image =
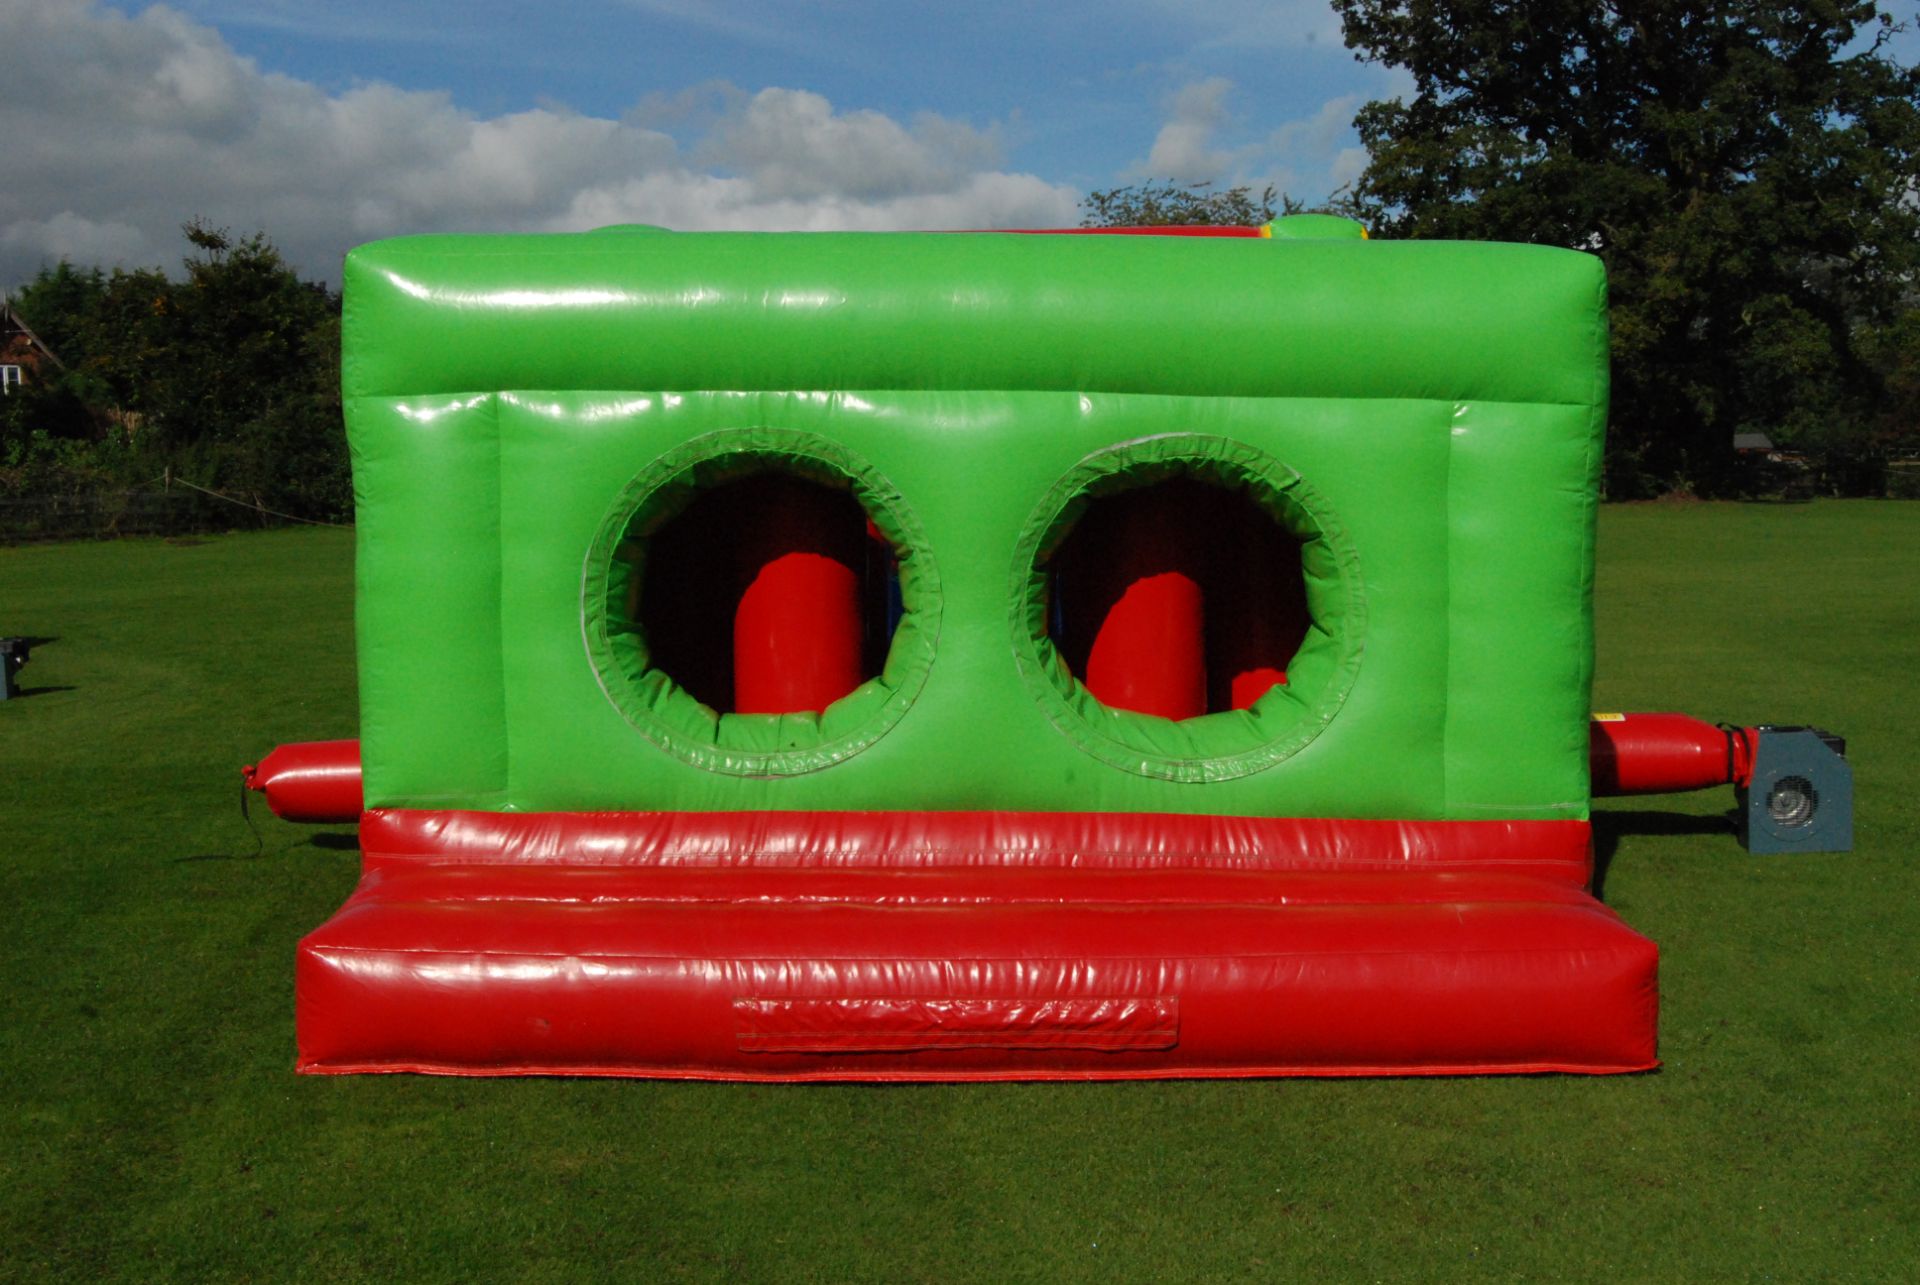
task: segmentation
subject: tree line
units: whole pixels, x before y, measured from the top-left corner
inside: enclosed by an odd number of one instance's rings
[[[0,401],[0,495],[59,497],[132,487],[173,476],[266,508],[313,520],[346,520],[353,503],[338,389],[340,297],[322,284],[302,280],[263,234],[240,237],[197,222],[183,229],[191,248],[177,277],[152,269],[106,271],[64,263],[41,270],[9,302],[61,364],[46,364]]]
[[[1597,254],[1608,266],[1613,352],[1612,411],[1603,476],[1609,497],[1755,494],[1790,483],[1836,493],[1879,493],[1888,462],[1920,458],[1920,77],[1892,54],[1897,28],[1870,0],[1333,0],[1355,56],[1409,73],[1412,95],[1365,105],[1355,122],[1370,159],[1360,178],[1323,208],[1361,219],[1377,238],[1483,239],[1556,245]],[[0,496],[130,484],[169,472],[299,517],[346,520],[352,493],[338,395],[339,297],[325,286],[301,280],[262,234],[240,238],[196,222],[180,275],[57,265],[44,270],[11,300],[67,367],[0,400]],[[1082,204],[1088,225],[1258,223],[1302,206],[1273,188],[1151,182],[1092,193]],[[1736,435],[1764,434],[1778,449],[1774,463],[1733,449]]]
[[[1366,104],[1355,122],[1370,159],[1362,176],[1327,208],[1367,223],[1374,237],[1497,240],[1562,246],[1597,254],[1608,266],[1613,357],[1612,408],[1604,469],[1609,497],[1752,493],[1781,485],[1782,469],[1734,450],[1735,435],[1764,435],[1788,456],[1800,481],[1840,493],[1879,493],[1888,461],[1920,457],[1920,75],[1892,56],[1898,28],[1873,2],[1745,0],[1334,0],[1348,46],[1364,61],[1400,68],[1413,77],[1412,96]],[[1090,197],[1089,223],[1241,222],[1275,213],[1274,193],[1147,183]]]

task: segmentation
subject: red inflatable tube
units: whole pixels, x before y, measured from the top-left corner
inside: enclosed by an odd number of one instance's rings
[[[1755,731],[1750,728],[1721,728],[1686,715],[1671,713],[1637,713],[1596,716],[1590,724],[1590,756],[1593,796],[1598,797],[1690,791],[1730,784],[1744,786],[1751,777]]]
[[[1637,713],[1596,718],[1590,725],[1592,792],[1595,797],[1674,792],[1746,784],[1751,778],[1755,729],[1725,729],[1679,713]],[[281,745],[258,764],[242,768],[247,788],[265,793],[270,809],[285,820],[319,823],[346,823],[358,820],[364,810],[357,739]]]
[[[365,868],[385,878],[422,860],[528,869],[668,867],[741,870],[774,880],[774,871],[883,870],[895,876],[957,867],[993,871],[1059,871],[1076,878],[1097,870],[1119,870],[1138,880],[1141,871],[1176,870],[1390,874],[1422,870],[1448,874],[1516,874],[1584,890],[1590,879],[1590,828],[1585,820],[1512,820],[1459,821],[1239,817],[1121,813],[941,812],[506,812],[373,809],[360,819]]]
[[[276,748],[258,764],[243,766],[242,773],[246,788],[265,794],[270,809],[275,815],[289,821],[328,824],[358,822],[364,809],[359,744],[356,739],[288,744]]]

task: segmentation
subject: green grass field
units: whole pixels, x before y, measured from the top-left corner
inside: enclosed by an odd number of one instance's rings
[[[1857,780],[1855,853],[1766,859],[1744,855],[1723,820],[1732,792],[1610,803],[1599,823],[1607,900],[1663,947],[1663,1071],[1630,1077],[873,1087],[741,1086],[613,1081],[294,1077],[293,945],[342,901],[357,877],[351,829],[305,830],[262,818],[263,856],[237,814],[237,767],[281,741],[354,735],[350,534],[328,530],[0,550],[0,633],[48,636],[22,675],[28,698],[0,705],[0,905],[0,1274],[9,1278],[533,1280],[632,1278],[999,1280],[1916,1278],[1920,1256],[1920,503],[1612,507],[1602,513],[1597,709],[1679,709],[1713,719],[1812,721],[1846,734]]]

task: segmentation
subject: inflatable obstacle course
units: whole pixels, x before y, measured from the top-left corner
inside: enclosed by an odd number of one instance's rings
[[[313,1072],[582,1073],[754,1079],[947,1079],[1636,1070],[1655,1065],[1655,949],[1588,894],[1592,534],[1607,374],[1604,280],[1596,259],[1542,248],[1296,236],[739,235],[613,231],[575,236],[410,238],[361,248],[347,262],[343,374],[357,490],[365,877],[353,897],[299,951],[300,1068]]]

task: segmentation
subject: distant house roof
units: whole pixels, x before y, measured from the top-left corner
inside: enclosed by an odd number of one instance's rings
[[[1767,434],[1759,432],[1734,433],[1733,440],[1733,450],[1738,451],[1771,451],[1775,449],[1774,444]]]
[[[64,363],[33,331],[26,321],[12,306],[10,300],[0,295],[0,353],[12,353],[22,348],[29,349],[64,370]]]

